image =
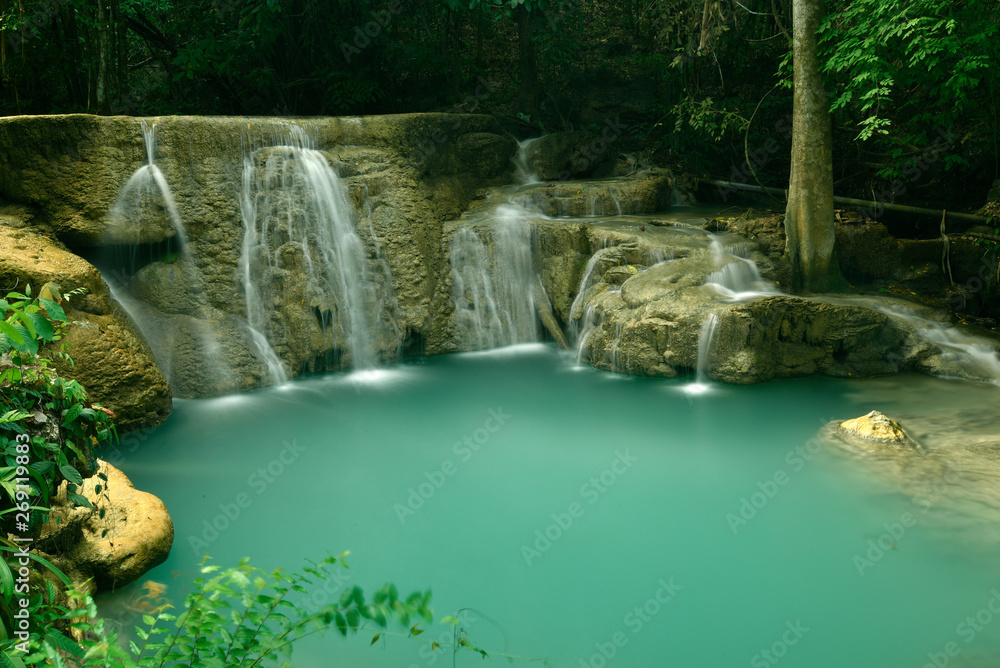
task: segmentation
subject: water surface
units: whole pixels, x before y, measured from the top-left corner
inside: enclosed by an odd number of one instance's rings
[[[826,422],[872,411],[970,409],[988,417],[999,388],[917,376],[865,381],[813,378],[744,386],[716,386],[696,397],[681,391],[685,380],[642,379],[598,372],[545,345],[420,359],[364,375],[335,374],[222,398],[176,402],[174,415],[134,452],[111,457],[137,485],[163,498],[175,522],[176,538],[169,560],[143,578],[165,583],[178,601],[189,588],[204,551],[224,566],[249,555],[258,567],[297,569],[308,559],[351,550],[349,581],[371,591],[390,580],[403,592],[431,587],[437,617],[472,607],[496,623],[469,614],[468,638],[485,648],[548,660],[552,666],[801,666],[815,668],[922,666],[953,641],[962,653],[951,665],[1000,647],[1000,620],[970,634],[962,621],[986,608],[1000,583],[994,548],[941,526],[937,519],[850,460],[809,442]],[[329,634],[298,646],[292,664],[298,668],[452,665],[451,654],[430,653],[425,642],[397,637],[369,648],[370,633],[354,639]],[[216,538],[204,529],[243,493],[251,502]],[[122,617],[121,605],[140,590],[140,581],[102,600],[107,615]],[[914,522],[872,554],[870,543],[896,527],[908,513]],[[482,658],[459,654],[459,666],[482,665]],[[340,592],[321,592],[308,605],[329,602]],[[439,624],[421,638],[450,634]]]

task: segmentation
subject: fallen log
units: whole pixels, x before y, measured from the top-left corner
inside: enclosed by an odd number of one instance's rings
[[[838,204],[875,209],[879,208],[902,213],[908,213],[931,216],[941,216],[944,212],[943,210],[933,209],[851,198],[834,196],[833,201]],[[753,192],[761,192],[785,198],[785,191],[781,189],[725,181],[706,179],[700,179],[702,183],[714,185],[723,188]],[[949,219],[963,221],[976,224],[986,224],[987,218],[971,214],[957,213],[948,211],[947,215]]]

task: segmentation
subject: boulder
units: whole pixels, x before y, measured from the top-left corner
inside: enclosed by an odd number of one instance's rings
[[[166,560],[173,542],[174,528],[163,502],[152,494],[135,489],[130,480],[120,470],[98,459],[98,472],[108,477],[106,482],[96,474],[85,480],[79,492],[105,514],[75,506],[66,500],[66,482],[52,502],[53,510],[48,524],[44,526],[38,542],[39,548],[52,554],[56,565],[74,575],[73,579],[79,584],[91,579],[97,590],[111,590],[125,585]]]
[[[51,238],[26,227],[24,216],[0,215],[0,284],[22,290],[28,284],[37,292],[47,281],[57,283],[65,293],[83,286],[89,292],[63,303],[70,324],[65,325],[63,343],[73,362],[57,357],[55,348],[49,354],[57,371],[63,376],[77,380],[87,391],[89,400],[105,406],[115,412],[118,429],[122,432],[163,423],[172,410],[172,396],[166,380],[156,364],[151,350],[131,320],[111,297],[109,290],[96,268]]]
[[[602,175],[613,170],[617,153],[605,140],[583,131],[570,131],[548,134],[530,143],[527,148],[525,157],[531,171],[543,180],[562,180]]]
[[[880,412],[874,410],[864,416],[839,423],[840,428],[862,439],[897,443],[903,444],[909,440],[898,423]]]

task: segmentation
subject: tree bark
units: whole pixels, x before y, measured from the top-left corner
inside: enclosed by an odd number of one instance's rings
[[[531,17],[524,4],[519,4],[514,11],[514,17],[517,23],[518,33],[519,66],[520,78],[520,94],[519,107],[522,113],[529,115],[533,121],[537,122],[539,93],[536,51],[532,40],[533,32]]]
[[[791,164],[788,199],[785,218],[786,252],[792,266],[793,290],[819,292],[843,289],[846,285],[836,259],[833,199],[832,138],[829,104],[819,72],[818,46],[816,34],[823,11],[823,0],[793,0],[792,14],[794,70],[794,95]]]
[[[110,84],[112,72],[112,66],[110,60],[112,41],[109,35],[109,18],[107,9],[105,5],[105,0],[97,0],[96,25],[97,42],[95,47],[97,64],[95,98],[99,114],[106,115],[110,113]]]

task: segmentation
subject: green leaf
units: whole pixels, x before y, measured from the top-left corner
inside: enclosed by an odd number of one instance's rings
[[[14,585],[13,577],[9,567],[5,560],[0,559],[0,601],[6,603],[10,601],[13,595]]]
[[[67,499],[72,502],[81,507],[87,508],[93,510],[94,508],[90,501],[84,496],[74,493],[67,493]]]
[[[16,653],[10,652],[3,652],[0,656],[0,668],[25,668],[25,665]]]
[[[14,345],[23,345],[24,341],[22,334],[16,328],[6,321],[0,320],[0,332],[8,337]]]
[[[59,470],[65,479],[75,484],[79,485],[83,483],[82,475],[73,467],[68,465],[59,466]]]
[[[44,308],[50,319],[65,322],[67,319],[64,310],[57,302],[44,298],[40,298],[39,301]]]
[[[85,652],[79,644],[54,630],[49,629],[45,637],[46,641],[51,645],[69,654],[78,658],[82,658]]]
[[[24,312],[25,311],[15,309],[14,314],[20,320],[27,331],[32,340],[37,338],[37,334],[34,327],[34,324],[28,313]]]
[[[61,426],[66,426],[72,422],[83,412],[84,408],[83,403],[75,403],[67,409],[64,414],[64,419]]]
[[[357,608],[352,608],[347,611],[346,616],[348,627],[355,630],[359,628],[360,620],[360,613]]]
[[[42,315],[37,313],[25,313],[25,317],[31,321],[38,337],[44,341],[52,341],[55,335],[55,332],[50,321]]]

